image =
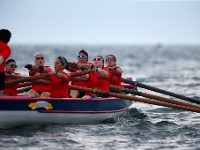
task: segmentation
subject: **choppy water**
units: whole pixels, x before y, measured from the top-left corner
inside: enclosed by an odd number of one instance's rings
[[[162,149],[195,150],[200,149],[200,127],[199,114],[185,111],[161,107],[153,105],[135,102],[130,110],[123,116],[117,120],[112,120],[104,123],[91,125],[51,125],[41,126],[39,125],[19,127],[5,130],[0,129],[0,149],[6,149],[75,149],[117,150],[116,149],[158,150]],[[28,63],[33,63],[33,53],[36,51],[42,51],[46,56],[46,64],[53,66],[55,58],[59,55],[65,56],[70,61],[76,61],[76,56],[79,50],[84,48],[89,54],[89,61],[97,54],[105,56],[111,53],[115,54],[118,60],[118,64],[122,67],[124,72],[123,77],[131,77],[143,83],[190,97],[195,98],[199,98],[200,80],[200,46],[164,46],[160,47],[152,46],[91,46],[87,45],[75,46],[37,46],[25,45],[23,46],[11,45],[13,52],[12,57],[17,61],[18,67],[17,71],[26,76],[28,71],[22,67]],[[140,88],[139,90],[146,92],[152,93],[154,92]]]

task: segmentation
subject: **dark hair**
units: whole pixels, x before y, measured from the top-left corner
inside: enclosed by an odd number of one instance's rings
[[[82,53],[86,55],[88,59],[88,53],[83,49],[79,51],[79,54]]]
[[[105,57],[107,58],[109,56],[113,57],[114,60],[117,61],[116,56],[112,54],[109,54]]]
[[[63,65],[64,65],[66,70],[70,69],[68,68],[68,64],[67,59],[61,56],[60,57],[59,55],[58,60],[59,58],[62,64]]]
[[[14,59],[9,59],[4,63],[7,64],[8,64],[12,62],[16,62],[15,61]]]
[[[5,29],[1,29],[0,32],[0,41],[2,41],[7,44],[10,40],[11,36],[11,32],[9,30]]]

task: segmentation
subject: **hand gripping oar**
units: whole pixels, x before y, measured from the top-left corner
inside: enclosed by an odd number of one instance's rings
[[[135,95],[142,96],[148,98],[157,100],[166,102],[179,105],[188,107],[192,107],[200,110],[200,106],[195,104],[190,103],[183,101],[172,99],[167,98],[155,95],[142,92],[137,91],[132,89],[122,87],[113,85],[110,85],[110,89],[116,91],[124,92],[127,93],[131,93]]]
[[[19,88],[17,89],[17,93],[21,93],[26,92],[32,89],[32,87],[31,86],[27,86],[25,87]]]
[[[92,92],[90,93],[98,94],[106,96],[110,96],[123,99],[131,100],[145,103],[152,104],[160,106],[168,107],[173,108],[185,110],[189,111],[196,112],[200,113],[200,109],[195,108],[193,107],[189,107],[173,104],[165,102],[149,99],[141,98],[135,97],[137,96],[132,96],[120,94],[119,93],[107,92],[103,91],[90,88],[87,88],[78,86],[74,86],[70,85],[70,89],[86,92]]]
[[[140,82],[130,80],[122,78],[122,82],[137,86],[143,88],[153,91],[157,92],[171,96],[184,100],[186,100],[186,101],[195,103],[200,104],[200,101],[194,99],[181,95],[167,91],[154,87],[140,83]]]

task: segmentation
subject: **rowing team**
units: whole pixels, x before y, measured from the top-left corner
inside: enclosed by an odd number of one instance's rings
[[[84,50],[79,50],[77,58],[77,62],[71,63],[67,62],[65,58],[61,56],[57,57],[54,63],[54,70],[49,67],[45,65],[45,59],[44,55],[40,52],[34,53],[35,65],[29,64],[24,67],[27,68],[30,76],[32,80],[32,88],[29,92],[30,97],[45,97],[64,98],[68,98],[70,97],[75,98],[79,98],[84,97],[82,98],[94,97],[93,93],[87,92],[82,92],[75,90],[70,90],[68,85],[72,85],[96,89],[108,92],[111,90],[109,88],[110,84],[114,85],[121,86],[122,72],[122,68],[116,65],[117,58],[112,54],[106,55],[106,67],[104,67],[104,58],[99,55],[93,58],[91,62],[88,62],[88,53]],[[12,84],[12,81],[19,79],[28,78],[22,76],[18,73],[14,72],[17,67],[16,61],[12,59],[8,59],[5,64],[6,82],[10,81]],[[8,85],[5,84],[5,87],[2,93],[12,96],[18,95],[17,90],[19,83],[14,84]],[[100,95],[95,95],[96,96],[100,97]]]

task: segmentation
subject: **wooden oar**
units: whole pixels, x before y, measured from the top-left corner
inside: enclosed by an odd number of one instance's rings
[[[24,83],[19,83],[18,88],[20,88],[32,85],[34,83],[30,82],[22,82]]]
[[[48,76],[46,73],[44,73],[36,76],[24,77],[23,77],[16,79],[10,80],[5,82],[5,86],[7,86],[19,83],[28,82],[33,81],[44,78]]]
[[[195,105],[191,103],[186,102],[178,100],[172,99],[167,98],[151,94],[145,93],[146,92],[141,92],[131,89],[118,86],[112,85],[110,85],[110,89],[116,91],[124,92],[127,93],[131,93],[135,95],[142,96],[148,98],[157,100],[166,102],[179,105],[188,107],[192,107],[196,108],[200,110],[200,106],[199,105]]]
[[[140,82],[130,80],[122,78],[122,82],[130,84],[136,86],[147,89],[153,91],[164,94],[178,98],[186,101],[195,103],[200,104],[200,101],[194,99],[181,95],[167,91],[165,91],[165,90],[154,87],[140,83]]]
[[[145,103],[152,104],[160,106],[168,107],[173,108],[185,110],[189,111],[196,112],[200,113],[200,110],[196,108],[192,107],[188,107],[174,104],[169,103],[155,100],[147,99],[143,98],[139,98],[135,96],[124,95],[122,94],[110,92],[107,92],[99,90],[88,88],[86,88],[78,86],[74,86],[70,85],[70,89],[86,92],[90,92],[95,94],[99,94],[105,96],[110,96],[114,97],[119,98],[130,100],[132,100]]]
[[[27,86],[29,86],[36,83],[37,84],[42,84],[49,85],[49,81],[42,79],[37,79],[39,80],[35,80],[31,82],[24,82],[19,84],[18,87],[19,88]]]

